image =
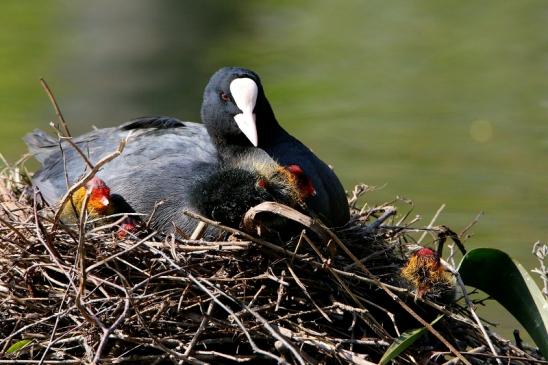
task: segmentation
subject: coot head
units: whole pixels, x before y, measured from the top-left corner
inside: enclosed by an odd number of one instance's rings
[[[103,180],[98,177],[92,177],[85,185],[74,192],[71,200],[65,204],[61,217],[64,221],[70,222],[75,220],[80,213],[87,193],[90,192],[86,209],[89,216],[94,218],[110,214],[111,206],[111,198],[110,189]]]
[[[438,298],[442,301],[448,303],[453,301],[456,293],[455,280],[454,276],[444,268],[441,262],[439,252],[433,250],[429,248],[423,247],[413,253],[401,271],[401,275],[416,291],[416,298],[421,298],[428,294],[433,298]]]
[[[275,129],[278,125],[270,105],[265,96],[259,75],[250,70],[237,67],[226,67],[217,71],[210,79],[205,89],[201,113],[202,119],[214,143],[221,152],[225,147],[245,149],[251,147],[264,145],[269,130]]]
[[[312,181],[308,175],[306,175],[302,167],[296,164],[292,164],[285,167],[285,169],[293,175],[296,181],[296,185],[299,191],[301,198],[305,199],[316,196],[317,193]]]
[[[83,206],[86,196],[89,191],[89,196],[86,211],[90,219],[106,218],[110,215],[117,213],[135,213],[119,194],[111,194],[111,188],[100,178],[95,176],[86,183],[85,185],[74,192],[71,199],[65,205],[61,214],[61,218],[64,223],[76,223]],[[134,233],[138,230],[139,218],[132,216],[128,216],[123,219],[116,234],[119,239],[125,238],[128,233]],[[108,219],[115,220],[119,217]]]
[[[305,209],[304,199],[308,191],[301,189],[300,181],[301,177],[291,171],[287,168],[279,165],[262,152],[254,152],[231,162],[213,174],[209,176],[195,187],[192,196],[199,211],[209,217],[231,226],[238,227],[246,211],[252,207],[266,201],[277,202],[301,210]]]

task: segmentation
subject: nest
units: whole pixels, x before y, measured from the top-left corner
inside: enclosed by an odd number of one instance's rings
[[[176,237],[146,230],[119,240],[111,224],[65,226],[50,218],[55,215],[50,208],[36,203],[27,179],[16,167],[4,169],[0,178],[0,350],[1,364],[68,364],[93,363],[166,364],[175,363],[370,364],[378,362],[396,338],[406,331],[426,326],[424,335],[392,361],[396,364],[491,363],[502,361],[507,364],[539,363],[540,356],[536,350],[503,339],[475,320],[468,305],[454,299],[459,290],[451,283],[428,287],[426,295],[417,295],[416,285],[403,279],[401,273],[424,231],[430,233],[434,240],[462,239],[466,232],[457,235],[445,227],[420,228],[407,214],[398,213],[396,206],[405,202],[393,202],[375,207],[357,207],[358,197],[369,190],[364,186],[356,187],[350,198],[352,220],[344,227],[333,232],[308,217],[292,217],[280,207],[273,208],[274,213],[301,222],[302,232],[280,243],[252,234],[226,227],[196,215],[197,226],[216,225],[224,232],[216,241],[200,240],[195,232],[182,232]],[[252,226],[257,216],[270,207],[264,206],[248,213],[246,222]]]

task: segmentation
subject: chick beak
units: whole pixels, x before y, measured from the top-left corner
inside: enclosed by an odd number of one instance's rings
[[[100,203],[105,207],[107,207],[110,203],[109,199],[107,197],[103,196],[102,198],[101,196]]]
[[[234,119],[239,128],[254,146],[258,147],[258,136],[256,124],[256,117],[253,112],[255,107],[258,93],[258,86],[254,81],[248,78],[236,78],[230,84],[230,91],[235,103],[242,113],[235,115]]]

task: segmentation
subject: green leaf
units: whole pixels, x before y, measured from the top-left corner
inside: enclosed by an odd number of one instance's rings
[[[464,284],[480,289],[495,299],[509,311],[521,324],[525,328],[540,350],[544,357],[548,360],[548,303],[534,281],[520,263],[514,260],[504,252],[496,249],[486,248],[478,248],[467,253],[463,258],[458,269]]]
[[[425,326],[421,328],[406,331],[399,336],[389,347],[383,355],[379,362],[379,365],[384,365],[396,357],[408,348],[427,330]],[[433,325],[441,319],[444,315],[439,315],[435,320],[430,323]]]
[[[19,351],[29,345],[33,340],[29,339],[24,339],[19,341],[18,341],[13,344],[8,348],[6,352],[9,353],[15,353]]]

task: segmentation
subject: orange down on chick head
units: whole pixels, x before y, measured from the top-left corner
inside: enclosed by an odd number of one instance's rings
[[[438,253],[429,248],[421,248],[413,253],[401,271],[401,276],[411,284],[416,289],[416,297],[420,298],[429,293],[436,295],[441,294],[449,289],[453,289],[455,280],[452,274],[445,269],[442,264]]]
[[[115,212],[114,211],[111,202],[110,189],[103,180],[97,177],[94,177],[83,186],[74,192],[71,198],[65,205],[61,214],[61,218],[65,221],[74,222],[80,214],[87,194],[90,194],[86,208],[88,215],[92,218],[96,218],[109,215]]]
[[[103,180],[97,177],[94,177],[85,184],[85,185],[74,192],[71,199],[65,205],[61,214],[61,219],[68,223],[75,223],[81,212],[86,196],[89,191],[89,196],[86,208],[88,216],[92,219],[105,217],[117,213],[128,213],[119,206],[117,207],[114,200],[111,195],[111,190]],[[119,229],[116,234],[119,239],[124,239],[128,233],[135,233],[138,229],[138,219],[130,216],[124,219],[120,224]]]
[[[314,187],[310,178],[306,175],[304,171],[300,166],[295,164],[292,164],[285,167],[287,171],[289,171],[293,176],[295,180],[295,184],[303,200],[316,195],[316,191]]]

